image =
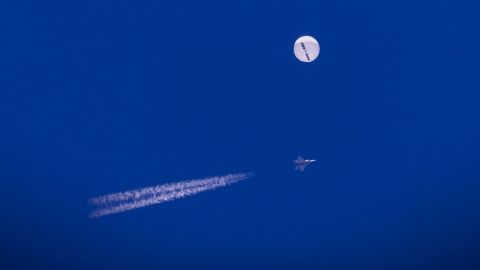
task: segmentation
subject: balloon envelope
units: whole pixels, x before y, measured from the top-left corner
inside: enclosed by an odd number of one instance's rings
[[[318,56],[320,52],[320,46],[319,44],[313,37],[309,36],[302,36],[295,41],[294,48],[294,53],[297,59],[303,62],[311,62],[315,60]]]

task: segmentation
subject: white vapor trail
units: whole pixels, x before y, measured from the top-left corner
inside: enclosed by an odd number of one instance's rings
[[[190,180],[143,188],[91,198],[89,202],[100,207],[89,215],[90,218],[98,218],[107,215],[118,213],[165,202],[193,195],[204,191],[211,190],[245,180],[253,176],[253,173],[239,173],[194,180]]]

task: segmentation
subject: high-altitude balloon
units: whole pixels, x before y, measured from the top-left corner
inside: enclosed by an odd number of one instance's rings
[[[320,46],[318,42],[313,37],[309,36],[302,36],[295,41],[294,48],[294,53],[297,59],[303,62],[311,62],[315,60],[318,56],[320,52]]]

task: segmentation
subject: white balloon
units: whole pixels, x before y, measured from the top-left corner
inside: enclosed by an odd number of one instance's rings
[[[295,41],[294,48],[294,53],[297,59],[303,62],[311,62],[315,60],[318,56],[320,52],[320,46],[319,44],[313,37],[309,36],[302,36]]]

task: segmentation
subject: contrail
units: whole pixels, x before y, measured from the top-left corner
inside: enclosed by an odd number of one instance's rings
[[[228,176],[214,177],[204,179],[194,180],[188,180],[180,182],[172,183],[161,185],[148,187],[122,192],[109,194],[89,199],[89,202],[94,205],[100,205],[105,204],[118,203],[123,201],[127,201],[140,199],[144,197],[153,196],[154,194],[171,192],[186,189],[184,188],[196,187],[211,183],[223,177],[228,177],[231,175],[226,175]]]
[[[239,173],[194,180],[190,180],[143,188],[91,198],[89,202],[94,205],[98,205],[99,209],[92,212],[89,216],[91,218],[96,218],[112,214],[119,213],[147,206],[161,203],[189,196],[205,191],[214,189],[232,184],[252,177],[253,173]]]

